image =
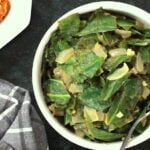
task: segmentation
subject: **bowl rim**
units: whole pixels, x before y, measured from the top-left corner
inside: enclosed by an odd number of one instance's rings
[[[94,2],[82,5],[65,13],[65,14],[56,20],[49,28],[42,38],[39,44],[34,57],[32,72],[32,81],[33,89],[36,101],[40,110],[42,113],[44,117],[51,126],[58,133],[66,139],[75,144],[85,148],[92,149],[98,149],[102,148],[104,150],[113,150],[111,149],[119,150],[122,143],[121,141],[116,142],[102,143],[98,143],[86,140],[79,137],[73,133],[68,130],[68,129],[58,122],[56,118],[49,111],[45,101],[41,85],[41,68],[43,52],[46,45],[47,44],[52,33],[57,29],[58,25],[58,21],[72,14],[77,13],[81,14],[93,11],[101,7],[102,7],[107,10],[111,10],[116,12],[120,12],[126,15],[128,15],[141,21],[144,22],[145,26],[150,25],[150,14],[147,12],[135,6],[121,2],[107,1],[102,1],[100,2]],[[149,133],[150,131],[150,127],[148,127],[143,133],[136,137],[131,140],[127,147],[131,147],[141,143],[149,139],[150,137]]]

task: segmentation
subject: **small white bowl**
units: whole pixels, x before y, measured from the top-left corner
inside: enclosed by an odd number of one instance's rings
[[[48,30],[43,37],[40,43],[36,52],[33,64],[32,77],[33,87],[36,100],[39,107],[43,115],[48,122],[58,133],[71,142],[75,143],[76,144],[85,148],[97,150],[119,150],[121,146],[122,142],[99,143],[94,142],[83,139],[77,136],[73,133],[68,130],[68,129],[58,122],[58,121],[51,113],[48,109],[48,108],[44,99],[41,83],[41,68],[42,58],[44,50],[45,47],[50,38],[52,32],[53,32],[57,29],[58,25],[58,20],[60,20],[72,14],[77,13],[81,14],[93,11],[101,7],[102,7],[107,10],[110,10],[124,14],[141,21],[142,22],[146,25],[150,25],[150,14],[143,10],[134,6],[127,4],[119,2],[105,1],[107,2],[95,2],[84,5],[74,9],[68,12],[58,19]],[[141,134],[133,139],[132,140],[127,147],[131,147],[143,142],[150,138],[150,127]]]

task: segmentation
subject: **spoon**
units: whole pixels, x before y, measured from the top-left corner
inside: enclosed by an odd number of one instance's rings
[[[125,150],[126,147],[130,138],[131,138],[131,136],[134,131],[134,130],[136,127],[141,121],[149,116],[150,116],[150,111],[148,112],[142,116],[138,118],[132,126],[124,140],[120,149],[121,150]]]

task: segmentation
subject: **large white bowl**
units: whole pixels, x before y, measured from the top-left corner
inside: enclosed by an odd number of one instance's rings
[[[84,5],[74,9],[68,12],[58,19],[48,30],[43,37],[40,43],[36,52],[33,64],[32,77],[33,87],[36,100],[39,107],[43,115],[50,125],[60,134],[65,138],[71,142],[72,142],[78,145],[89,149],[100,150],[119,150],[120,146],[121,146],[122,142],[99,143],[89,141],[85,139],[80,138],[70,131],[57,121],[57,119],[53,117],[53,116],[48,109],[46,103],[44,99],[43,92],[41,86],[41,66],[43,53],[45,46],[49,40],[50,37],[52,32],[53,32],[57,29],[58,25],[58,20],[60,20],[70,15],[75,13],[79,13],[80,14],[89,12],[99,8],[102,7],[107,10],[111,10],[117,12],[119,12],[132,17],[141,21],[146,25],[150,25],[150,14],[141,9],[131,5],[123,3],[117,2],[107,1],[105,2],[95,2]],[[148,129],[143,132],[143,133],[136,137],[129,143],[128,147],[131,147],[143,142],[148,139],[150,138],[150,126]]]

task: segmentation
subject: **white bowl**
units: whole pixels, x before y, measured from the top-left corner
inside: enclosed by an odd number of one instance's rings
[[[68,12],[58,19],[48,30],[43,37],[40,43],[36,52],[33,64],[32,76],[33,88],[36,100],[39,107],[43,115],[50,125],[60,134],[69,141],[74,143],[85,148],[97,150],[119,150],[122,143],[122,142],[99,143],[94,142],[83,139],[77,136],[62,125],[57,120],[50,112],[48,108],[44,99],[43,93],[41,85],[41,66],[43,53],[45,46],[49,40],[50,37],[52,32],[53,32],[57,29],[58,25],[58,20],[60,20],[70,15],[75,13],[79,13],[80,14],[89,12],[99,8],[102,7],[107,10],[111,10],[117,12],[119,12],[141,21],[146,25],[150,25],[150,14],[141,9],[131,5],[123,3],[117,2],[108,1],[104,2],[95,2],[84,5],[74,9]],[[136,137],[129,143],[128,147],[131,147],[143,142],[146,140],[150,138],[150,126],[148,129],[143,132],[143,133]]]

